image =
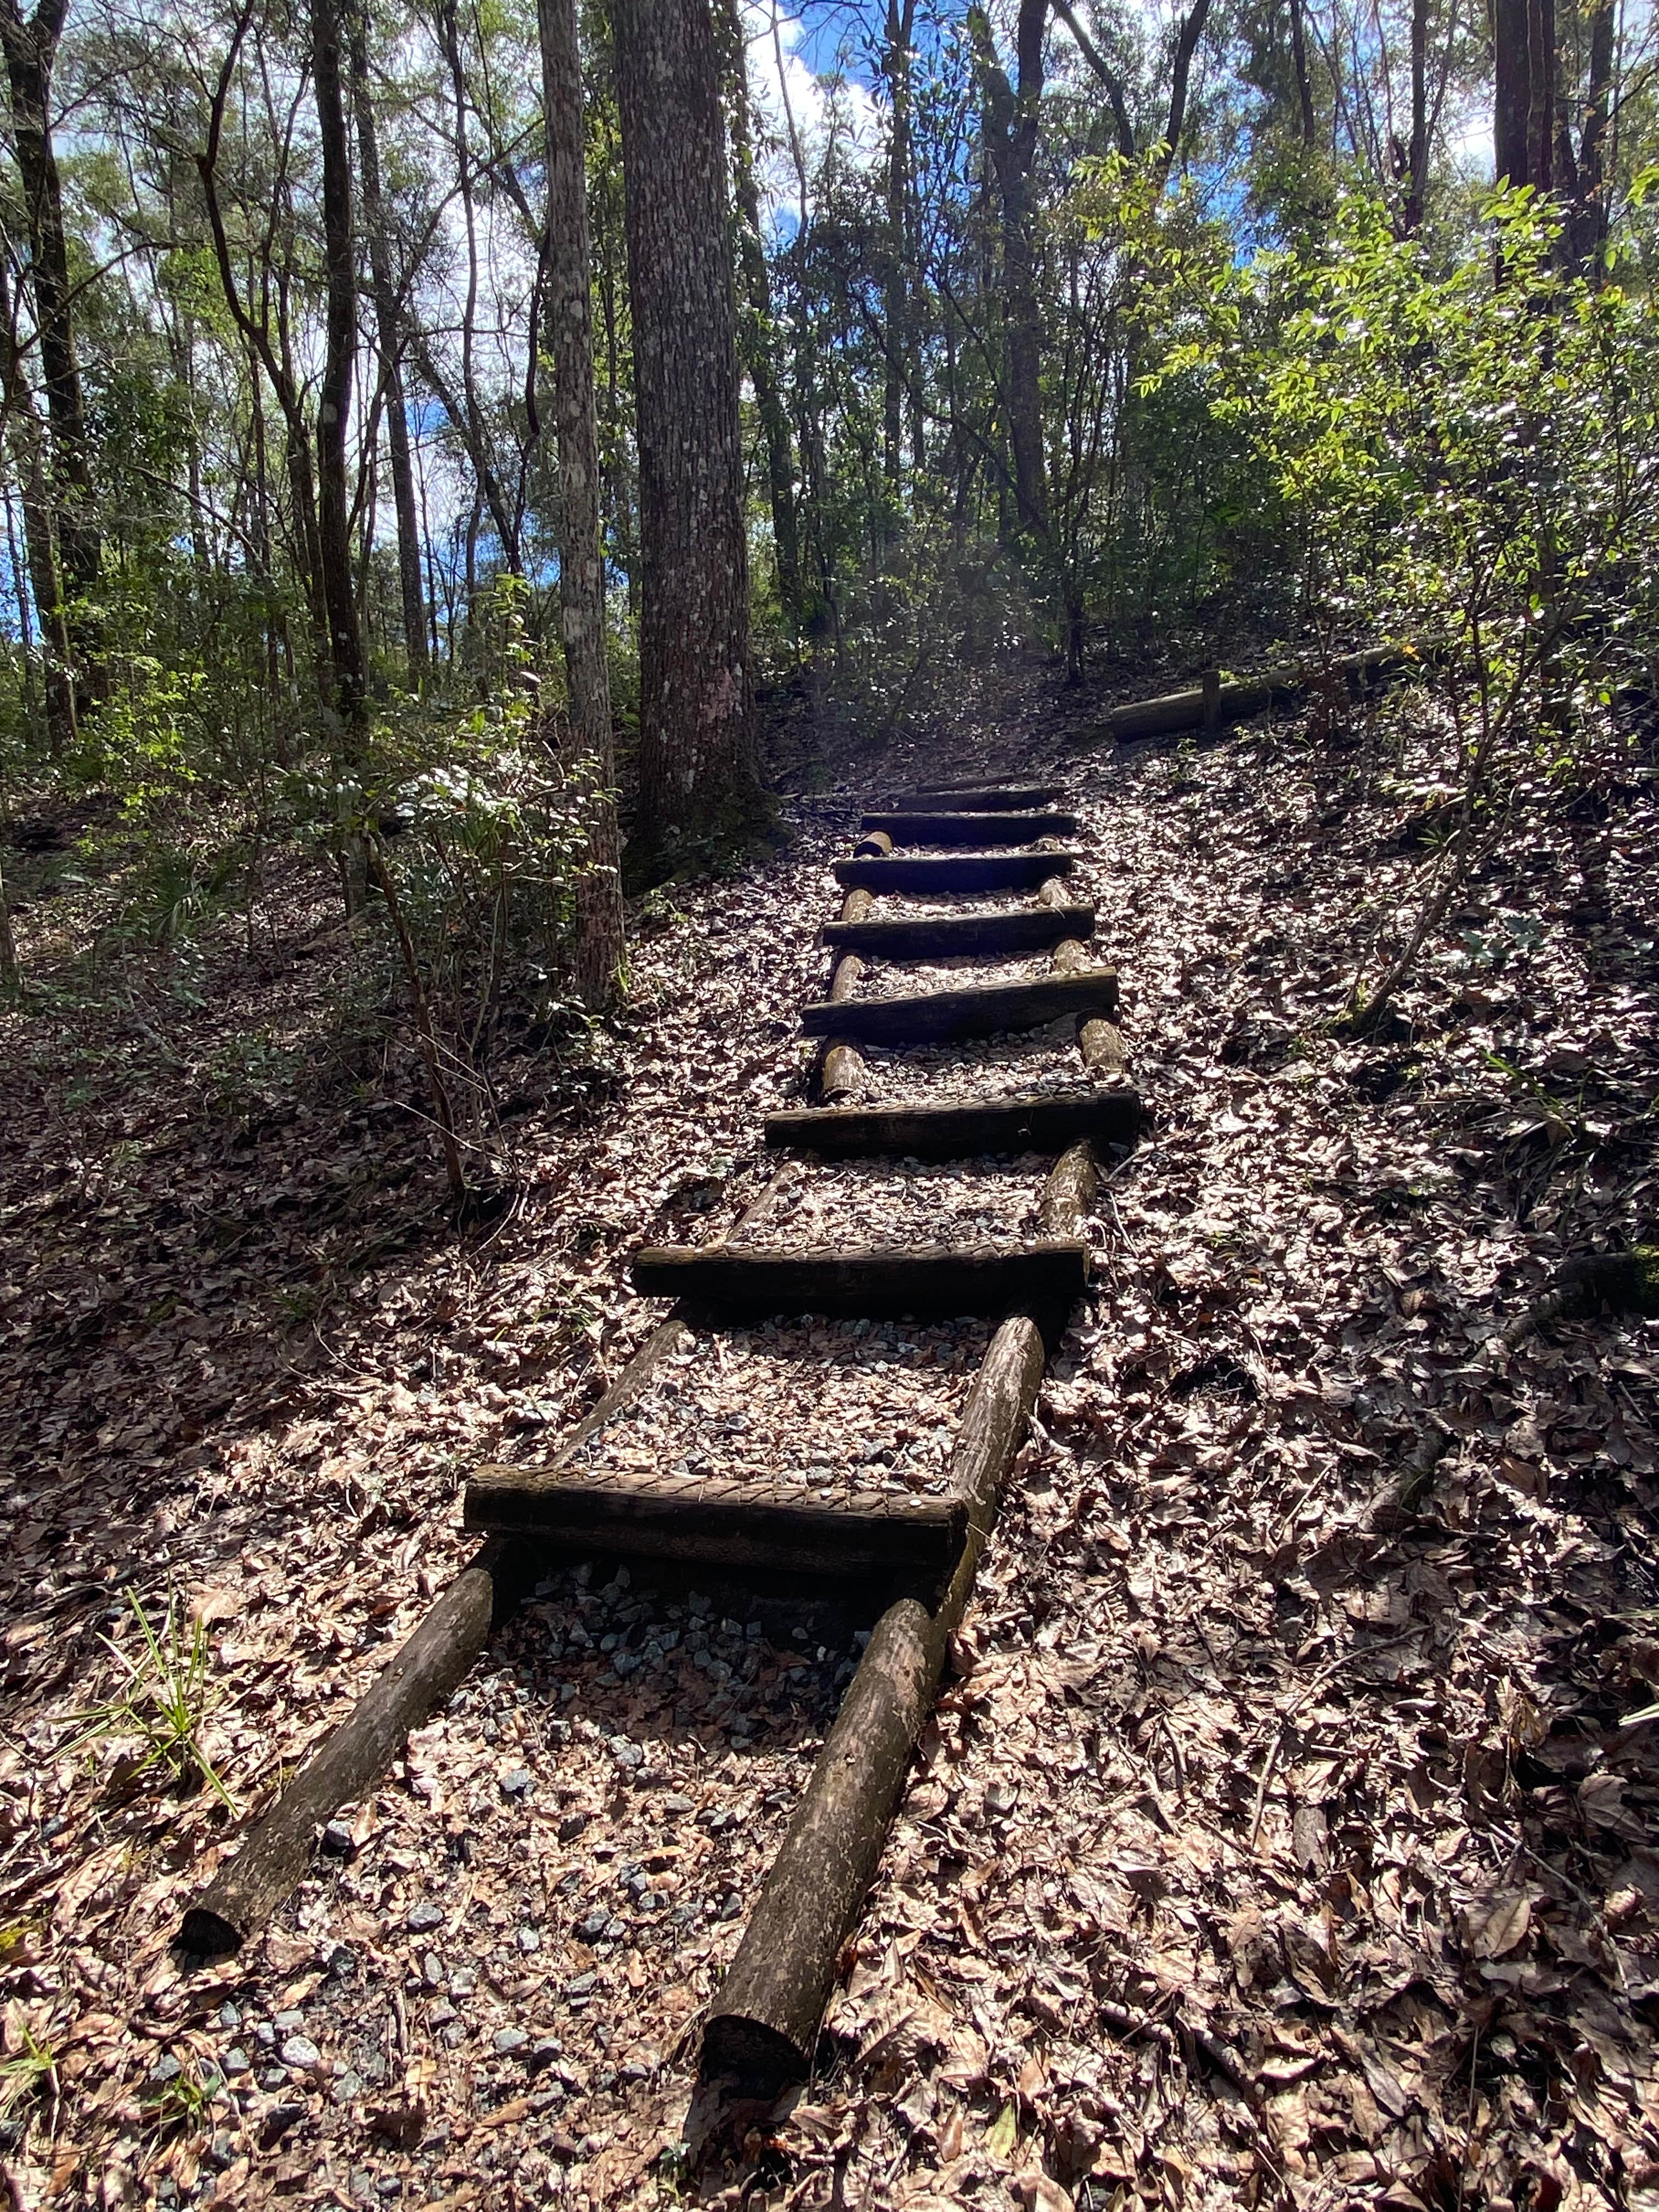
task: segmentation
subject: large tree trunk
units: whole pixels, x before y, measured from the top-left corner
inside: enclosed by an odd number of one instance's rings
[[[71,595],[85,593],[99,578],[101,548],[92,483],[89,439],[74,339],[61,185],[52,137],[49,106],[52,70],[68,0],[44,0],[26,24],[11,0],[0,7],[0,41],[4,47],[15,133],[15,148],[24,200],[43,380],[52,434],[55,520],[63,567]]]
[[[1497,180],[1547,192],[1552,187],[1554,68],[1553,0],[1491,0],[1494,57],[1494,143]]]
[[[44,702],[48,748],[52,759],[63,758],[76,742],[77,726],[71,643],[65,610],[58,544],[42,449],[43,432],[15,342],[15,304],[4,265],[0,262],[0,342],[4,347],[4,398],[18,472],[30,591],[41,635]]]
[[[1428,0],[1412,0],[1410,32],[1411,137],[1407,159],[1407,191],[1401,225],[1407,235],[1415,235],[1421,228],[1425,207],[1430,151],[1427,82]]]
[[[884,399],[884,465],[890,499],[897,506],[902,472],[902,438],[912,374],[910,195],[912,187],[912,46],[915,0],[888,0],[883,64],[890,95],[890,131],[886,175],[887,259],[884,289],[886,333]]]
[[[980,73],[986,140],[1000,198],[1002,261],[1005,298],[1009,451],[1020,524],[1046,538],[1049,528],[1041,408],[1041,317],[1036,283],[1030,179],[1037,143],[1048,0],[1020,0],[1016,33],[1017,83],[1012,86],[997,57],[988,18],[980,9],[970,18]]]
[[[354,374],[357,301],[349,155],[342,84],[340,23],[334,0],[312,0],[313,69],[322,157],[322,210],[327,293],[325,356],[319,383],[317,431],[319,535],[323,596],[328,620],[336,710],[341,720],[343,750],[349,758],[361,749],[367,708],[367,683],[362,638],[351,572],[346,443]]]
[[[538,0],[547,145],[546,276],[545,325],[554,359],[554,410],[560,478],[560,589],[563,645],[574,744],[597,763],[599,790],[590,808],[588,850],[577,884],[577,988],[584,1006],[602,1008],[614,996],[624,946],[607,653],[597,416],[593,368],[590,248],[586,207],[584,116],[575,0]]]
[[[398,295],[392,259],[390,229],[381,191],[377,134],[368,78],[366,15],[357,10],[350,21],[349,48],[362,176],[362,198],[388,428],[388,444],[396,521],[404,640],[410,679],[417,689],[428,671],[427,618],[422,571],[422,554],[402,374]]]
[[[765,441],[779,597],[787,615],[797,617],[802,604],[792,437],[778,376],[770,284],[761,228],[744,34],[735,0],[720,0],[720,28],[726,50],[732,165],[737,212],[738,271],[740,299],[738,333],[743,365],[752,384]]]
[[[732,287],[717,61],[708,0],[617,0],[613,10],[633,322],[641,497],[641,605],[638,831],[641,848],[656,863],[707,851],[751,832],[765,817],[754,723]]]

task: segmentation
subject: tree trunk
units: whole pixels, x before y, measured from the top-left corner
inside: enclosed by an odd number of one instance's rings
[[[428,672],[427,624],[421,540],[402,374],[397,288],[392,268],[390,231],[381,190],[377,135],[368,78],[367,18],[360,10],[350,17],[349,51],[362,174],[362,198],[388,427],[388,445],[396,520],[404,641],[410,684],[418,690]]]
[[[1412,0],[1410,32],[1411,137],[1408,154],[1407,191],[1401,224],[1406,236],[1414,235],[1420,230],[1424,212],[1430,151],[1427,87],[1428,0]]]
[[[362,638],[351,572],[345,439],[351,404],[356,330],[356,271],[352,218],[350,162],[342,84],[340,22],[335,0],[312,0],[313,66],[322,158],[322,210],[327,293],[325,356],[319,381],[317,435],[319,546],[322,588],[329,629],[335,709],[340,719],[345,757],[350,759],[362,750],[367,708],[367,683]]]
[[[720,25],[727,55],[729,133],[737,215],[738,271],[740,296],[738,334],[743,365],[753,386],[766,444],[769,497],[780,601],[792,620],[800,613],[801,591],[793,444],[778,376],[770,284],[761,228],[759,197],[756,180],[744,43],[735,0],[721,0]]]
[[[912,181],[912,44],[915,0],[888,0],[882,67],[889,88],[890,131],[886,176],[887,264],[884,290],[886,331],[884,399],[884,465],[890,501],[896,507],[902,483],[905,404],[911,372],[909,204]]]
[[[747,573],[732,289],[716,52],[708,0],[615,0],[613,20],[624,167],[625,216],[633,318],[641,500],[641,600],[638,836],[645,853],[657,864],[707,853],[754,831],[766,817],[755,730],[748,631]]]
[[[12,438],[18,469],[30,590],[40,629],[46,723],[49,754],[55,760],[63,758],[76,741],[77,726],[71,643],[64,599],[58,544],[42,450],[42,429],[15,341],[15,307],[4,264],[0,263],[0,341],[4,346],[4,403],[13,423]]]
[[[1041,325],[1032,225],[1030,178],[1037,143],[1048,0],[1020,0],[1016,36],[1017,86],[1012,86],[998,59],[988,20],[982,9],[975,9],[970,21],[980,71],[986,140],[1000,194],[1006,337],[1008,438],[1016,501],[1020,524],[1047,538],[1048,524],[1041,407]]]
[[[1302,0],[1290,0],[1290,23],[1292,64],[1297,94],[1302,142],[1310,150],[1316,143],[1316,127],[1310,75],[1308,62]]]
[[[596,397],[593,368],[590,248],[586,208],[586,142],[575,0],[538,0],[538,14],[547,142],[547,246],[545,326],[554,360],[554,410],[560,478],[560,589],[562,637],[574,747],[596,763],[599,788],[590,805],[587,854],[577,882],[576,987],[584,1006],[600,1009],[614,997],[624,947],[605,617]]]
[[[1498,182],[1548,191],[1552,182],[1554,40],[1553,0],[1491,0],[1494,58],[1494,143],[1496,177]]]
[[[0,10],[0,41],[4,46],[19,175],[23,193],[43,380],[52,441],[52,476],[57,534],[64,576],[72,599],[91,589],[99,576],[101,551],[91,474],[89,439],[74,338],[61,185],[52,133],[49,105],[52,68],[68,0],[44,0],[26,24],[13,0],[4,0]]]

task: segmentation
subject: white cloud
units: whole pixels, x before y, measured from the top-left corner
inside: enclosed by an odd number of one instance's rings
[[[804,19],[787,14],[778,0],[741,0],[751,97],[766,143],[758,149],[757,174],[763,205],[775,222],[791,230],[799,219],[801,190],[795,148],[811,184],[834,133],[844,163],[855,167],[871,167],[878,156],[884,131],[884,106],[872,88],[849,72],[817,70],[803,52],[812,33]]]

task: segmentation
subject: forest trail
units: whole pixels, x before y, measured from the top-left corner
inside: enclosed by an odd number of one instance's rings
[[[1449,2204],[1462,2174],[1471,2202],[1640,2203],[1649,2172],[1656,1873],[1647,1731],[1619,1723],[1650,1697],[1651,1349],[1638,1322],[1577,1322],[1501,1360],[1491,1342],[1573,1240],[1607,1139],[1529,1137],[1524,1087],[1493,1103],[1489,1041],[1436,1030],[1436,1008],[1473,991],[1562,1069],[1584,1061],[1583,1119],[1638,1128],[1650,997],[1638,887],[1655,835],[1644,794],[1609,826],[1562,819],[1506,857],[1540,927],[1517,964],[1424,980],[1411,1041],[1334,1042],[1360,903],[1410,885],[1412,801],[1343,731],[1249,733],[1197,752],[1081,753],[1006,726],[1006,694],[963,718],[960,756],[894,754],[799,806],[795,848],[740,880],[693,890],[639,954],[643,1028],[623,1040],[613,1103],[524,1116],[532,1200],[484,1246],[373,1257],[264,1386],[272,1326],[244,1285],[209,1382],[191,1364],[225,1262],[174,1247],[173,1307],[128,1318],[181,1172],[214,1210],[243,1154],[145,1146],[88,1225],[115,1306],[93,1355],[51,1374],[31,1352],[80,1255],[71,1220],[9,1193],[8,1341],[22,1425],[62,1423],[49,1486],[12,1458],[7,1659],[21,1719],[4,1758],[27,1820],[13,1833],[5,1910],[28,1934],[10,1984],[64,2023],[61,2159],[173,2202],[507,2201],[509,2186],[622,2205],[682,2189],[701,2027],[860,1658],[867,1608],[776,1589],[738,1607],[711,1577],[550,1575],[458,1696],[338,1828],[270,1934],[204,1972],[168,1950],[180,1904],[225,1843],[214,1808],[92,1787],[57,1750],[131,1560],[143,1595],[187,1586],[215,1632],[216,1753],[240,1798],[318,1742],[466,1553],[459,1508],[477,1466],[546,1458],[661,1315],[625,1286],[640,1231],[682,1246],[727,1232],[775,1182],[763,1122],[803,1113],[798,1015],[824,988],[816,937],[861,812],[855,793],[970,771],[1065,784],[1085,860],[1066,884],[1123,978],[1121,1033],[1156,1127],[1103,1180],[1091,1293],[1054,1358],[870,1901],[839,1960],[819,2077],[781,2110],[751,2106],[698,2188],[777,2202],[1179,2203]],[[838,1322],[724,1330],[712,1358],[681,1346],[601,1446],[625,1472],[694,1433],[701,1459],[805,1464],[830,1492],[877,1468],[937,1487],[990,1325]],[[1018,1233],[1042,1170],[850,1158],[805,1165],[783,1188],[790,1241],[836,1244],[881,1207],[907,1240]],[[860,1044],[894,1109],[933,1113],[969,1066],[977,1100],[1077,1084],[1076,1014],[1030,1038]],[[321,1120],[256,1137],[252,1166],[269,1188],[331,1165]],[[1433,1414],[1449,1434],[1431,1493],[1391,1526],[1371,1514]],[[169,2081],[228,2081],[202,2127],[165,2124]],[[182,1491],[164,1443],[170,1419],[197,1426],[203,1467]],[[1639,1207],[1651,1162],[1626,1150],[1618,1170]],[[125,1523],[105,1504],[112,1466],[135,1501]]]

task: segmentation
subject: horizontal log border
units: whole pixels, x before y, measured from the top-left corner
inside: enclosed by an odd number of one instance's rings
[[[833,873],[842,888],[860,888],[876,894],[961,893],[1035,889],[1050,878],[1068,875],[1082,856],[1071,851],[898,856],[881,859],[847,859],[834,863]]]
[[[861,1491],[827,1501],[811,1496],[804,1478],[793,1485],[775,1479],[625,1474],[572,1477],[550,1469],[491,1465],[477,1469],[465,1492],[464,1523],[470,1530],[531,1536],[570,1553],[667,1559],[741,1570],[840,1577],[886,1573],[917,1575],[942,1581],[961,1546],[967,1516],[957,1501]]]
[[[1065,939],[1087,939],[1095,930],[1096,909],[1089,904],[1071,904],[1054,907],[1036,906],[1000,913],[963,913],[940,916],[877,917],[825,923],[820,933],[823,942],[833,948],[897,962],[1004,954],[1048,949]]]
[[[988,1154],[1058,1151],[1086,1138],[1103,1146],[1134,1142],[1142,1123],[1143,1106],[1138,1092],[1126,1087],[1061,1094],[1037,1094],[989,1102],[944,1105],[787,1109],[769,1115],[764,1129],[768,1146],[810,1152],[824,1158],[895,1157],[940,1159]]]
[[[1279,705],[1293,704],[1328,676],[1341,684],[1354,696],[1382,681],[1434,665],[1443,655],[1444,647],[1420,641],[1416,646],[1380,646],[1338,659],[1325,668],[1313,663],[1295,664],[1224,681],[1215,670],[1200,685],[1115,708],[1081,736],[1081,744],[1124,742],[1222,728]]]
[[[888,810],[895,812],[937,811],[1024,811],[1060,802],[1066,797],[1066,787],[1058,782],[1023,785],[937,785],[896,793],[888,801]]]
[[[1039,1310],[1048,1321],[1056,1311],[1068,1311],[1087,1283],[1088,1248],[1079,1241],[1039,1243],[874,1248],[831,1253],[716,1245],[689,1248],[643,1248],[634,1257],[630,1273],[636,1291],[678,1298],[706,1317],[753,1319],[776,1314],[811,1312],[836,1317],[939,1319]]]
[[[1118,981],[1115,969],[1101,968],[1086,971],[897,996],[820,1002],[803,1009],[802,1029],[809,1036],[834,1035],[853,1042],[896,1045],[943,1042],[1041,1027],[1054,1021],[1112,1014],[1118,1004]]]
[[[890,851],[894,845],[952,845],[972,848],[1031,844],[1046,836],[1066,836],[1076,834],[1080,823],[1076,814],[1060,812],[892,812],[865,814],[861,823],[861,837],[854,854],[863,854],[868,842],[878,836],[888,839]]]

